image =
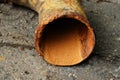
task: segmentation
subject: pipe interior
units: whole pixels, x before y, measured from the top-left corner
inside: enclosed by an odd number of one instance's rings
[[[85,56],[87,56],[87,48],[88,50],[91,46],[91,42],[89,45],[90,37],[91,39],[91,34],[88,28],[88,27],[79,21],[75,19],[69,18],[60,18],[58,19],[53,21],[46,25],[42,33],[42,35],[39,46],[42,51],[44,55],[44,57],[49,63],[59,65],[63,65],[76,64],[80,62],[83,58]]]

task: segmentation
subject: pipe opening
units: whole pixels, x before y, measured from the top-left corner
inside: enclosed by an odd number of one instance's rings
[[[93,47],[92,43],[93,38],[93,34],[92,33],[85,24],[82,23],[78,20],[70,18],[60,18],[56,20],[53,20],[55,21],[48,23],[50,24],[47,24],[43,30],[42,35],[39,46],[43,53],[44,57],[46,60],[47,61],[52,64],[61,65],[72,65],[76,64],[80,62],[87,56],[88,56],[91,51]]]

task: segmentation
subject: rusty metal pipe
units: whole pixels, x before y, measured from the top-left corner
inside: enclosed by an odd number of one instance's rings
[[[88,21],[86,16],[83,10],[78,1],[79,0],[1,0],[1,2],[9,2],[28,7],[36,11],[39,15],[39,24],[36,29],[35,32],[35,46],[38,53],[42,56],[43,56],[46,61],[52,64],[62,66],[68,66],[77,64],[81,62],[87,58],[89,56],[93,49],[95,44],[95,38],[93,30],[89,22]]]

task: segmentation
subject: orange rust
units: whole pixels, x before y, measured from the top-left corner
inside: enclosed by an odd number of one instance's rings
[[[70,0],[64,0],[65,2],[66,3],[71,5],[72,3],[72,1]]]
[[[36,29],[35,32],[34,41],[35,39],[35,46],[38,53],[43,56],[46,61],[52,64],[62,66],[68,66],[77,64],[81,62],[87,58],[91,53],[94,47],[95,43],[95,38],[93,30],[90,24],[87,19],[83,9],[82,8],[79,4],[80,1],[76,0],[7,0],[7,2],[12,2],[16,4],[22,5],[30,8],[38,12],[39,16],[39,24]],[[60,28],[60,30],[57,30],[57,28]],[[64,22],[66,23],[61,23]],[[67,27],[68,29],[65,28]],[[57,24],[58,22],[58,26]],[[60,23],[62,24],[59,24]]]

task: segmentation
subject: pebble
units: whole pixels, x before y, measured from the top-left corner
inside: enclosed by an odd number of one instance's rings
[[[5,59],[5,57],[1,56],[0,57],[0,61],[6,60]]]

